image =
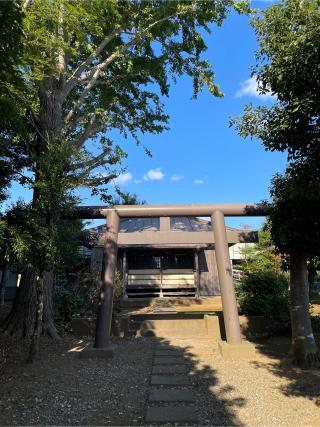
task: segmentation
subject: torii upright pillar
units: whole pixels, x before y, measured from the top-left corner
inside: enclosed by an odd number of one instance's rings
[[[119,217],[115,210],[109,210],[107,217],[107,230],[104,251],[104,260],[103,264],[104,266],[102,276],[102,285],[100,291],[100,295],[98,307],[97,318],[95,341],[94,348],[106,348],[109,343],[111,327],[113,304],[114,284],[115,272],[117,264],[118,243]]]
[[[232,268],[230,258],[226,231],[223,212],[219,210],[215,210],[212,214],[211,218],[214,234],[217,265],[220,287],[226,336],[227,342],[219,341],[219,348],[221,355],[225,358],[252,358],[255,352],[255,348],[252,344],[242,340],[241,335],[238,312],[232,276]]]
[[[217,210],[212,213],[212,224],[214,233],[215,245],[215,249],[220,287],[223,311],[227,342],[230,343],[241,343],[241,337],[238,313],[236,300],[232,276],[232,271],[225,225],[223,212]]]

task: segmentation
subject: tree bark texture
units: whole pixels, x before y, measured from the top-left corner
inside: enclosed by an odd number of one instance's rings
[[[5,332],[23,338],[31,338],[34,333],[38,309],[37,302],[37,296],[35,275],[29,267],[22,274],[19,288],[11,311],[9,315],[2,326]],[[61,131],[61,106],[56,88],[57,83],[52,79],[48,79],[39,84],[39,91],[40,109],[38,117],[34,125],[37,136],[37,154],[40,156],[46,154],[48,141],[58,137]],[[43,279],[43,313],[41,317],[42,329],[42,333],[56,339],[59,338],[54,322],[53,307],[53,272],[45,272]],[[36,206],[41,195],[39,188],[35,185],[33,191],[33,206]],[[36,164],[35,177],[36,182],[39,175]]]
[[[8,275],[8,262],[5,262],[3,266],[2,271],[0,287],[0,304],[3,305],[4,305],[5,301],[5,291]]]
[[[39,353],[40,335],[41,337],[43,319],[44,307],[44,274],[42,273],[36,280],[36,296],[37,294],[36,303],[36,315],[33,334],[32,334],[30,346],[29,351],[28,361],[32,363],[38,355]]]
[[[306,257],[301,253],[295,252],[290,255],[290,308],[292,331],[292,345],[291,350],[294,362],[299,366],[305,368],[316,367],[320,367],[320,353],[315,341],[312,328],[309,307],[308,279],[307,262]]]
[[[3,331],[18,338],[31,338],[34,332],[34,328],[36,320],[37,306],[37,291],[35,277],[31,269],[28,269],[22,273],[20,284],[12,309],[2,325]],[[53,272],[45,272],[44,276],[43,291],[43,307],[42,330],[42,334],[47,335],[58,340],[59,336],[54,323],[53,308]]]

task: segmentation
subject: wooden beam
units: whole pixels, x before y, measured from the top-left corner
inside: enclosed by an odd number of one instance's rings
[[[211,216],[215,210],[219,210],[226,216],[266,216],[269,212],[269,208],[267,204],[241,203],[235,204],[195,204],[173,205],[119,205],[110,207],[106,206],[79,206],[64,216],[64,218],[75,219],[102,219],[106,217],[111,210],[115,210],[119,216],[123,218],[128,217],[150,217],[187,216]]]

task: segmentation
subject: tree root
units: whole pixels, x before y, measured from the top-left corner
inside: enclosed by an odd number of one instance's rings
[[[306,353],[303,358],[295,358],[293,359],[293,363],[297,366],[303,369],[319,369],[320,367],[320,351],[318,350],[314,352],[306,352]]]
[[[9,335],[17,339],[31,339],[34,332],[36,317],[37,302],[36,299],[36,290],[34,276],[31,271],[27,270],[22,276],[21,283],[12,308],[10,312],[1,325],[0,328],[5,335]],[[53,276],[52,272],[46,272],[45,275],[44,302],[44,310],[42,322],[42,336],[47,336],[58,341],[60,338],[54,323],[52,300],[53,284]]]

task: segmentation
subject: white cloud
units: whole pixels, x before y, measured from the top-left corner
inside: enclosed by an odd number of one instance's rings
[[[171,176],[170,179],[172,181],[179,181],[183,179],[185,177],[178,175],[175,174]]]
[[[133,182],[136,184],[138,184],[142,182],[142,180],[140,179],[135,179]]]
[[[143,177],[143,179],[148,181],[149,180],[153,181],[154,180],[161,180],[163,179],[165,175],[162,171],[161,168],[156,168],[148,171]]]
[[[120,174],[118,177],[113,180],[116,185],[125,185],[129,183],[133,178],[133,177],[132,173],[128,172],[127,172]]]
[[[194,182],[194,184],[203,184],[206,182],[204,180],[200,179],[196,179],[192,182]]]
[[[255,76],[253,76],[240,84],[240,89],[236,92],[235,96],[239,98],[243,97],[244,96],[251,96],[259,98],[270,99],[274,98],[276,97],[270,93],[272,92],[270,92],[263,94],[259,93],[258,84]]]

